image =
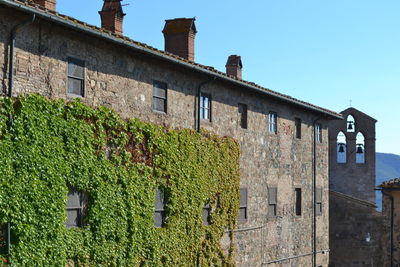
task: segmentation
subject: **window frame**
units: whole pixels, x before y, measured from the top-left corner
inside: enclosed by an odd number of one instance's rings
[[[67,95],[73,97],[85,97],[86,93],[86,61],[73,56],[68,56],[67,59]],[[70,79],[78,80],[81,81],[81,92],[80,94],[76,94],[72,92],[70,92],[69,87],[70,83]],[[82,77],[78,77],[69,73],[69,69],[70,63],[73,63],[83,68],[83,72]],[[78,63],[82,63],[82,65],[76,64]]]
[[[268,114],[268,129],[269,133],[276,134],[277,134],[277,129],[278,119],[277,112],[271,111]]]
[[[298,216],[302,216],[302,188],[298,187],[296,188],[295,189],[295,215]]]
[[[153,84],[152,103],[152,110],[155,112],[164,113],[162,114],[167,114],[168,104],[168,84],[164,82],[156,80],[153,80]],[[164,101],[164,108],[165,109],[161,110],[156,109],[155,104],[155,99],[160,99]],[[165,90],[165,97],[162,97],[155,94],[155,88],[161,89]],[[158,87],[155,85],[164,86],[165,88]]]
[[[201,92],[200,95],[200,105],[199,116],[200,120],[205,121],[212,122],[212,98],[211,94]],[[207,107],[205,107],[204,103],[205,103],[204,99],[207,98],[208,100],[209,106]],[[208,110],[208,118],[205,118],[205,110]]]
[[[165,192],[159,188],[157,188],[155,194],[155,200],[154,219],[154,227],[157,228],[161,228],[165,227],[166,221],[166,209],[167,197]],[[157,218],[159,218],[155,215],[160,214],[161,214],[161,223],[158,223]],[[159,192],[162,197],[161,198],[161,202],[158,202],[159,198],[158,199]]]
[[[204,226],[208,226],[211,225],[211,206],[208,202],[203,208],[202,213],[202,218],[203,224]]]
[[[268,192],[268,217],[273,218],[277,217],[278,213],[277,209],[278,205],[278,188],[275,186],[271,186],[267,188]],[[273,208],[273,214],[271,214],[271,208]],[[274,193],[272,192],[275,191]]]
[[[322,202],[323,196],[323,188],[321,187],[317,187],[315,193],[316,194],[315,199],[315,212],[316,216],[321,216],[323,212],[323,200]]]
[[[315,126],[315,141],[318,143],[322,143],[322,125],[320,123],[316,123]]]
[[[295,118],[294,123],[295,121],[295,138],[297,139],[301,139],[302,137],[302,120],[299,118]]]
[[[246,104],[242,103],[238,103],[239,122],[239,125],[241,129],[248,129],[248,106]]]
[[[84,220],[86,215],[86,211],[88,203],[88,197],[86,192],[82,190],[77,190],[77,189],[73,187],[69,187],[68,190],[67,200],[66,205],[66,212],[67,220],[65,223],[66,228],[81,228],[85,226]],[[77,221],[76,225],[70,225],[68,224],[69,220],[68,215],[68,211],[77,211]],[[69,206],[69,203],[70,197],[72,193],[76,193],[78,195],[79,201],[79,206]]]
[[[239,196],[240,201],[239,206],[239,210],[238,219],[239,223],[242,223],[247,222],[248,218],[248,188],[246,187],[241,187],[239,193],[240,191],[240,198]],[[244,210],[244,218],[240,217],[242,213],[241,214],[241,210]]]

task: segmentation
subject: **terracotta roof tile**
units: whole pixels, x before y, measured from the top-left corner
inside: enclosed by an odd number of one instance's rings
[[[383,188],[396,187],[400,187],[400,178],[396,178],[383,182],[381,185],[377,186]]]

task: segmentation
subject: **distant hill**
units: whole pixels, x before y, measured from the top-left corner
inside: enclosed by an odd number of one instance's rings
[[[391,154],[383,153],[376,153],[376,185],[380,185],[383,182],[391,179],[400,177],[400,155]],[[379,211],[381,208],[381,193],[377,192],[377,204]]]

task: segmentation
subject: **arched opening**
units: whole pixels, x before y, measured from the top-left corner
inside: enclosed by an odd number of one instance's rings
[[[348,115],[347,118],[347,128],[346,126],[347,132],[355,132],[355,129],[356,125],[354,117],[352,115]]]
[[[347,147],[346,136],[343,132],[339,132],[337,136],[337,163],[346,163],[347,161]]]
[[[364,135],[360,132],[358,132],[356,138],[356,163],[360,163],[361,164],[365,163],[365,140]]]

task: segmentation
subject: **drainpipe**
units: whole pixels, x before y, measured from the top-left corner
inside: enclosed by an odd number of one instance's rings
[[[316,180],[317,175],[316,156],[316,147],[317,143],[316,136],[316,124],[320,119],[321,121],[322,117],[319,117],[313,121],[313,154],[312,158],[313,170],[312,192],[313,200],[313,207],[312,226],[313,230],[312,231],[312,249],[313,257],[312,262],[313,262],[312,266],[315,267],[317,266],[316,256],[317,256],[316,248],[317,244],[316,231]]]
[[[201,123],[200,114],[200,108],[201,108],[200,104],[201,92],[201,88],[205,85],[211,82],[216,80],[218,78],[214,76],[213,78],[204,82],[200,83],[197,89],[197,128],[197,132],[200,133],[200,121]]]
[[[12,97],[13,93],[14,69],[14,51],[16,36],[19,30],[24,27],[34,22],[36,15],[32,13],[32,17],[25,21],[15,26],[12,30],[10,34],[10,41],[9,39],[10,45],[10,51],[9,72],[9,82],[8,93],[8,97]]]
[[[8,78],[9,78],[8,92],[7,96],[11,98],[13,95],[14,70],[14,52],[16,36],[20,29],[34,22],[36,15],[32,13],[32,17],[15,26],[12,30],[10,34],[9,44],[10,46],[9,72]],[[9,221],[6,226],[6,242],[7,260],[7,264],[10,264],[11,252],[11,222]],[[11,130],[12,120],[12,116],[10,112],[9,117],[8,126]]]

